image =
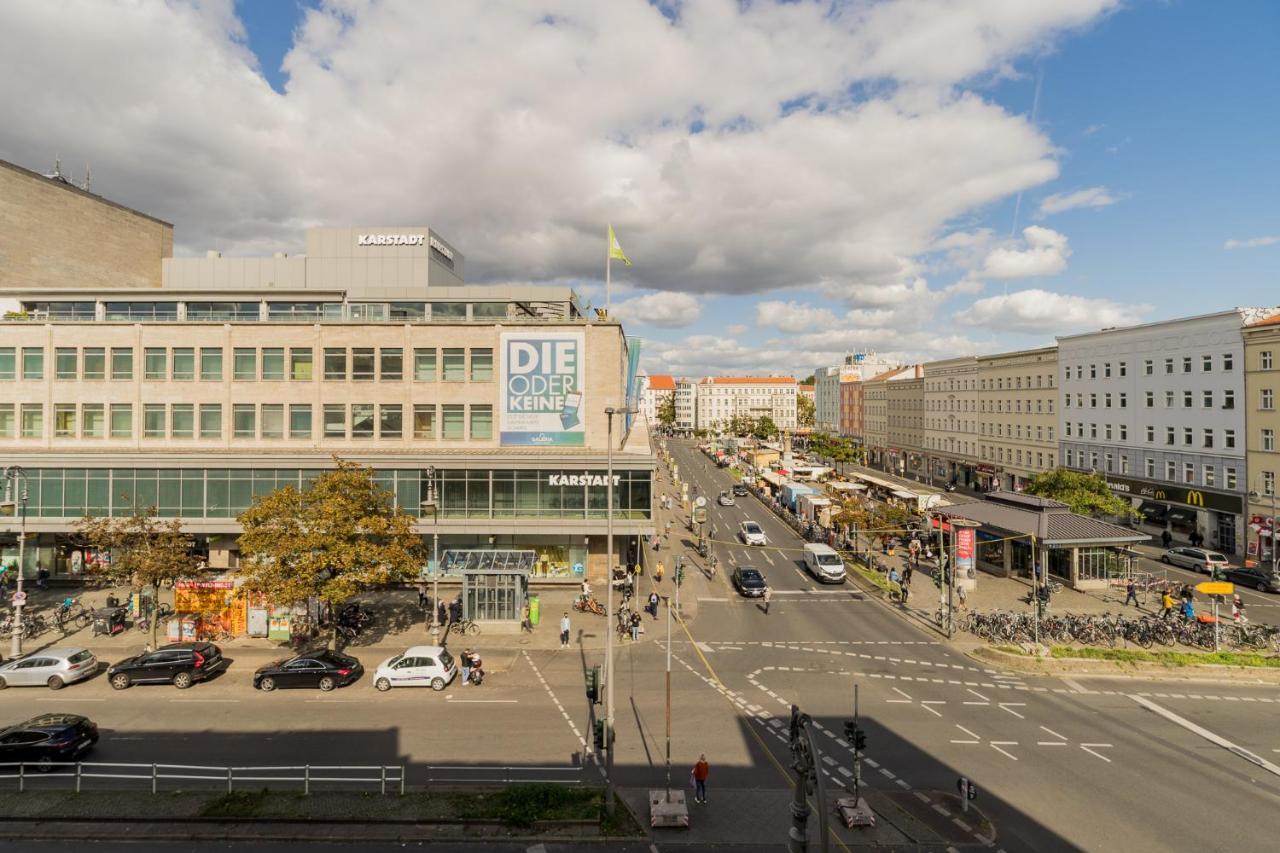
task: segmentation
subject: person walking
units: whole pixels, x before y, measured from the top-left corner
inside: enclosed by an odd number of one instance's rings
[[[428,592],[429,588],[425,580],[420,580],[417,584],[418,604],[420,608],[427,609],[430,602]]]
[[[663,579],[664,572],[665,570],[663,562],[659,560],[656,565],[654,575],[655,581],[660,583]]]
[[[706,782],[709,775],[709,765],[707,761],[705,753],[699,755],[699,759],[691,771],[691,776],[694,782],[695,798],[696,803],[706,804],[707,800],[706,787]]]
[[[560,639],[562,648],[567,648],[569,644],[569,640],[571,627],[569,612],[565,611],[560,622]]]
[[[531,611],[530,606],[527,602],[522,608],[521,629],[522,633],[532,633],[533,628],[531,620]]]
[[[1194,621],[1195,617],[1193,601],[1189,599],[1184,599],[1181,606],[1181,612],[1185,621],[1189,622]]]
[[[1161,541],[1164,548],[1167,549],[1171,546],[1172,537],[1168,529],[1165,529],[1161,534]]]
[[[1234,594],[1232,602],[1232,617],[1233,623],[1239,625],[1248,621],[1244,613],[1245,605],[1239,594]]]
[[[956,597],[958,604],[958,609],[963,610],[967,610],[967,593],[966,588],[962,585],[956,585]]]
[[[766,586],[763,593],[763,605],[764,603],[763,611],[765,615],[768,615],[770,609],[770,605],[772,597],[772,587]]]
[[[1175,601],[1167,587],[1162,593],[1161,604],[1161,612],[1160,617],[1166,621],[1172,615],[1175,605]]]
[[[632,612],[630,619],[630,627],[631,637],[633,642],[638,641],[640,633],[642,629],[642,621],[638,612]]]
[[[653,619],[656,620],[660,601],[659,595],[655,591],[650,593],[647,610],[648,609]]]
[[[1126,596],[1123,606],[1128,606],[1131,601],[1135,607],[1139,607],[1139,604],[1137,596],[1136,585],[1133,579],[1129,579],[1126,585]]]
[[[462,677],[462,686],[467,686],[469,681],[472,664],[472,653],[469,648],[465,648],[459,659]]]

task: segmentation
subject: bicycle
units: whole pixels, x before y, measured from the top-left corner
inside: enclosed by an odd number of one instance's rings
[[[92,621],[92,614],[77,600],[68,598],[58,605],[54,613],[54,619],[58,629],[67,634],[69,625],[71,630],[78,630],[88,626]]]
[[[480,634],[480,626],[475,622],[465,618],[449,622],[447,633],[452,634],[474,636]]]
[[[593,597],[579,597],[574,603],[574,609],[580,612],[589,612],[598,615],[605,616],[605,608]]]

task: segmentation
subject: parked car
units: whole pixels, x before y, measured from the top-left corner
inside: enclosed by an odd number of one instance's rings
[[[767,586],[764,576],[756,568],[749,566],[736,566],[731,578],[734,587],[743,597],[762,597]]]
[[[17,762],[32,763],[39,772],[49,772],[57,762],[74,762],[95,745],[99,738],[98,726],[85,717],[66,713],[48,713],[0,730],[0,763]]]
[[[209,642],[182,642],[162,646],[156,650],[125,659],[110,666],[107,671],[108,681],[114,689],[122,690],[139,683],[171,683],[179,689],[186,689],[196,682],[207,680],[226,666],[226,661],[217,645]]]
[[[278,660],[255,671],[253,681],[255,688],[264,691],[271,691],[277,688],[316,688],[326,692],[356,681],[364,671],[359,659],[326,649],[318,649],[302,653],[292,658]]]
[[[375,671],[373,684],[380,691],[385,692],[394,687],[428,687],[441,692],[459,674],[454,659],[448,650],[440,646],[415,646],[380,663]]]
[[[45,686],[53,690],[57,690],[68,684],[90,677],[98,671],[98,661],[91,651],[76,647],[58,647],[39,651],[6,663],[0,667],[0,689],[12,686]]]
[[[1222,554],[1205,549],[1192,547],[1176,547],[1165,551],[1160,559],[1165,563],[1209,574],[1213,569],[1222,570],[1228,569],[1229,564],[1227,558]]]
[[[732,492],[734,496],[743,497],[750,495],[746,485],[741,483],[733,485]]]
[[[767,542],[765,535],[762,529],[755,521],[748,521],[741,522],[739,529],[739,536],[744,544],[764,546]]]
[[[722,506],[734,506],[736,502],[733,496],[727,491],[721,491],[718,496],[718,503]]]
[[[1237,568],[1227,568],[1225,575],[1228,581],[1243,586],[1247,586],[1263,592],[1280,592],[1280,577],[1270,571],[1256,568]]]

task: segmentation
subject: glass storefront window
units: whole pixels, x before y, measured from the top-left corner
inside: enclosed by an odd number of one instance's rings
[[[111,379],[116,380],[131,380],[133,376],[133,351],[131,347],[120,348],[112,347],[111,352]]]
[[[258,377],[257,370],[257,352],[255,348],[249,347],[238,347],[233,349],[233,379],[239,381],[256,381]]]
[[[471,381],[491,381],[493,377],[493,348],[472,348],[471,353]]]
[[[86,347],[83,351],[83,378],[87,380],[100,380],[105,379],[106,369],[106,349],[101,347]]]
[[[44,349],[40,347],[23,347],[22,351],[23,365],[23,380],[43,380],[44,366]]]
[[[325,438],[346,438],[346,408],[344,404],[325,404],[323,410],[323,430]]]
[[[414,419],[413,428],[413,435],[415,439],[435,440],[436,436],[436,406],[431,404],[415,404],[413,410]]]
[[[223,381],[223,352],[221,347],[202,347],[200,351],[200,377],[202,381]]]
[[[380,404],[379,409],[379,437],[385,439],[398,439],[402,437],[403,431],[403,407],[398,404]]]
[[[414,381],[436,381],[437,375],[437,357],[435,348],[414,348]]]
[[[167,351],[161,347],[149,347],[144,349],[144,379],[155,381],[163,381],[168,379]]]
[[[200,404],[200,439],[222,439],[222,405],[216,404]]]
[[[357,381],[373,381],[375,377],[375,350],[371,348],[353,348],[351,352],[351,364],[352,380]]]
[[[449,382],[461,382],[465,380],[465,348],[443,348],[443,380]]]
[[[195,426],[194,422],[195,412],[193,404],[185,403],[175,403],[170,406],[170,437],[177,439],[188,439],[194,437]]]
[[[491,405],[471,405],[471,439],[476,440],[487,440],[492,439],[493,410]]]
[[[290,409],[290,439],[310,439],[312,435],[312,406],[308,404],[291,404]]]
[[[74,347],[56,347],[55,352],[55,379],[62,380],[73,380],[77,378],[78,360],[78,350]]]
[[[313,351],[309,348],[290,348],[290,376],[293,381],[311,381],[313,377]]]
[[[284,348],[270,347],[262,349],[262,370],[261,379],[266,380],[281,380],[285,379]]]
[[[279,439],[284,437],[284,404],[263,404],[261,408],[260,423],[262,439]]]
[[[38,439],[44,437],[43,428],[43,404],[29,404],[23,403],[20,408],[21,428],[21,438]]]
[[[173,348],[172,357],[172,379],[182,381],[193,380],[195,376],[195,353],[194,348],[186,347]]]
[[[331,381],[345,381],[347,377],[347,352],[345,348],[324,348],[324,379]]]
[[[461,404],[442,404],[443,438],[447,440],[461,440],[465,438],[465,406]]]
[[[380,366],[380,378],[384,381],[400,381],[403,377],[403,350],[399,348],[383,348],[379,350]]]

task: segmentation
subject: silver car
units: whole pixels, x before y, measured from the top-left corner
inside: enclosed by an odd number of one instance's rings
[[[12,686],[45,686],[56,691],[66,685],[92,676],[98,670],[98,661],[92,652],[82,648],[66,647],[38,651],[0,666],[0,689]]]
[[[1161,558],[1161,562],[1208,574],[1215,570],[1226,570],[1229,564],[1227,558],[1219,553],[1200,548],[1190,547],[1177,547],[1165,551]]]

